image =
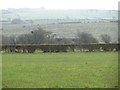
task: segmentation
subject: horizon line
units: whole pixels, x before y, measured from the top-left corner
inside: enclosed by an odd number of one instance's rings
[[[18,10],[16,9],[34,9],[47,10],[111,10],[118,11],[120,9],[95,9],[91,8],[89,9],[90,8],[86,9],[88,8],[84,9],[85,8],[82,9],[78,8],[74,9],[76,8],[71,9],[73,8],[69,9],[50,9],[42,7],[38,8],[32,8],[26,7],[23,7],[19,8],[0,8],[0,10],[5,10],[14,9]]]

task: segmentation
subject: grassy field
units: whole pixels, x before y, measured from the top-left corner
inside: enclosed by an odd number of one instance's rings
[[[42,88],[77,88],[75,87],[84,88],[113,88],[118,86],[118,53],[114,52],[85,52],[81,53],[49,53],[29,54],[3,54],[3,88],[9,88],[28,87],[37,88],[35,87]]]

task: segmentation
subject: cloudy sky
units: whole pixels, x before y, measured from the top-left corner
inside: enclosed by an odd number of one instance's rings
[[[39,8],[43,7],[47,9],[98,9],[113,10],[117,10],[118,8],[118,1],[120,1],[120,0],[0,0],[0,9],[15,8]]]

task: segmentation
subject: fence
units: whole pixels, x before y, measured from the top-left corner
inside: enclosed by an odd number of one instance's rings
[[[26,53],[33,53],[37,50],[40,50],[44,52],[65,52],[78,50],[81,51],[119,51],[119,48],[118,48],[120,45],[120,44],[85,44],[77,45],[73,44],[69,45],[53,45],[55,44],[50,45],[40,44],[41,45],[35,44],[28,44],[24,45],[22,44],[19,44],[15,45],[0,45],[2,47],[1,51],[10,52],[14,52],[21,53],[19,52]]]

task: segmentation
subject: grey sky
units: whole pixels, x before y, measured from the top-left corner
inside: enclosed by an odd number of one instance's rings
[[[102,9],[113,10],[117,10],[118,8],[118,1],[120,1],[120,0],[0,0],[0,9],[15,8],[39,8],[43,7],[47,9]]]

